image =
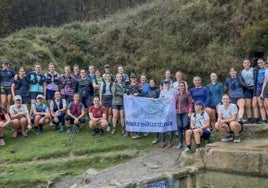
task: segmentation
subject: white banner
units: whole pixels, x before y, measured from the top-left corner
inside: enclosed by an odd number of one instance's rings
[[[124,106],[125,120],[126,130],[132,132],[165,132],[170,131],[177,130],[176,116],[175,99],[161,98],[153,100],[153,99],[142,97],[124,96]]]

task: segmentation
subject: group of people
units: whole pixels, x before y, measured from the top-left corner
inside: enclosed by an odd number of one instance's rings
[[[175,74],[175,80],[171,80],[171,70],[166,70],[164,79],[158,85],[154,79],[147,80],[146,75],[140,75],[139,82],[135,73],[131,73],[129,77],[124,71],[123,66],[119,66],[116,74],[111,74],[109,64],[104,65],[104,73],[89,64],[88,71],[80,69],[78,65],[71,66],[65,66],[63,75],[57,72],[53,63],[48,64],[48,71],[43,75],[39,62],[34,65],[34,70],[26,73],[24,68],[20,67],[17,73],[9,68],[9,60],[4,59],[0,71],[0,95],[1,99],[0,118],[0,146],[5,145],[4,136],[4,128],[10,124],[13,131],[14,139],[19,134],[27,137],[27,130],[34,128],[37,135],[41,133],[44,125],[50,125],[61,132],[70,133],[73,126],[78,133],[89,117],[89,126],[92,130],[93,135],[99,134],[103,135],[105,129],[115,135],[117,123],[121,124],[121,134],[126,137],[132,135],[124,128],[124,116],[123,99],[124,95],[153,98],[167,97],[175,100],[178,131],[178,149],[184,148],[184,135],[185,137],[185,151],[191,150],[191,139],[194,138],[197,147],[200,147],[201,139],[209,138],[211,130],[224,132],[223,142],[234,140],[235,143],[239,143],[243,124],[244,112],[248,123],[267,123],[268,93],[267,89],[268,73],[263,59],[258,59],[258,67],[251,67],[250,61],[246,58],[243,62],[244,68],[239,75],[234,67],[230,69],[230,77],[223,83],[218,82],[216,73],[210,74],[211,83],[203,87],[201,76],[194,76],[193,81],[194,87],[188,89],[188,84],[183,78],[183,73],[178,70]],[[153,144],[158,143],[162,135],[160,147],[173,147],[174,132],[167,133],[156,133]],[[133,133],[131,138],[142,138],[142,133]],[[169,140],[166,144],[166,134],[169,134]],[[29,111],[27,105],[31,105]]]

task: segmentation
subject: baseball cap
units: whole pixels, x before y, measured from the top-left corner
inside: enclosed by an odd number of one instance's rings
[[[131,73],[130,77],[132,78],[136,78],[136,74],[135,73]]]
[[[104,67],[105,68],[110,68],[110,65],[109,64],[105,64]]]
[[[9,60],[8,59],[4,59],[2,62],[2,64],[9,64]]]
[[[206,105],[201,101],[197,101],[196,100],[195,105],[199,105],[203,107]]]
[[[164,79],[164,83],[171,83],[170,79]]]
[[[22,97],[20,95],[16,95],[14,98],[15,102],[17,100],[22,100]]]
[[[38,95],[37,95],[36,99],[42,98],[43,100],[44,98],[44,96],[40,94]]]

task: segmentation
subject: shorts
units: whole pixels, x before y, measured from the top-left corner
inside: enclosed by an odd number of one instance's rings
[[[56,90],[51,90],[47,89],[46,92],[46,99],[49,100],[53,100],[54,98],[54,93],[55,95]]]
[[[254,90],[252,89],[245,88],[244,91],[244,98],[247,99],[252,99],[254,95]]]
[[[209,138],[211,133],[209,133],[211,132],[207,130],[203,130],[203,134],[202,134],[201,138],[206,139],[208,139]]]
[[[59,122],[60,122],[64,123],[66,114],[67,113],[63,112],[58,116]],[[51,118],[51,119],[53,123],[55,122],[54,119],[54,117]]]
[[[11,95],[11,87],[9,86],[0,86],[0,94],[7,95]]]
[[[261,90],[257,90],[257,92],[256,90],[254,96],[257,97],[259,97],[261,93]]]
[[[117,111],[123,110],[123,105],[112,105],[112,109],[119,110]]]
[[[112,100],[113,96],[111,95],[103,95],[102,104],[103,106],[108,108],[112,107]]]
[[[244,99],[242,98],[231,98],[231,103],[236,104],[237,104],[237,101],[241,99]]]

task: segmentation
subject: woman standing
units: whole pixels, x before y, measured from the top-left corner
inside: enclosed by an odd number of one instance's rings
[[[124,125],[124,120],[123,101],[123,95],[126,94],[127,89],[126,88],[125,84],[122,82],[123,78],[121,73],[117,73],[116,76],[116,82],[112,87],[112,91],[113,97],[112,101],[113,117],[112,121],[113,125],[112,131],[111,134],[115,134],[116,130],[116,124],[120,117],[121,126],[122,128],[122,132],[123,136],[125,132]]]
[[[178,129],[178,137],[179,143],[177,147],[177,149],[182,149],[183,147],[183,132],[187,130],[189,127],[189,117],[192,112],[192,97],[190,93],[186,91],[186,87],[185,82],[180,82],[179,85],[179,92],[176,96],[176,118]]]

